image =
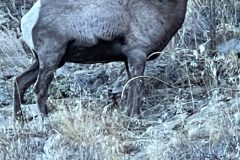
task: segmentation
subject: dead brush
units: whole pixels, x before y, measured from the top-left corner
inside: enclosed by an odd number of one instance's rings
[[[216,51],[216,55],[211,55],[209,48],[210,34],[209,25],[209,17],[204,13],[208,13],[209,2],[202,0],[193,0],[189,2],[187,17],[183,27],[173,39],[169,46],[156,61],[150,62],[152,67],[146,67],[149,77],[155,78],[143,78],[146,84],[144,90],[146,91],[144,100],[148,107],[144,108],[143,114],[150,112],[145,118],[136,122],[132,119],[128,119],[122,112],[114,111],[105,113],[104,110],[106,99],[97,97],[84,92],[81,98],[72,99],[75,104],[63,103],[59,100],[54,103],[60,111],[55,111],[49,115],[50,120],[49,124],[51,127],[46,138],[40,139],[35,139],[29,136],[25,139],[11,139],[9,134],[1,134],[6,138],[6,143],[2,143],[0,137],[0,147],[5,153],[6,159],[17,158],[28,159],[31,154],[33,160],[38,156],[42,159],[56,159],[73,158],[88,159],[148,159],[152,160],[165,159],[233,159],[239,159],[239,137],[240,139],[239,126],[240,113],[239,104],[239,60],[237,54],[229,52],[223,55]],[[221,44],[225,41],[239,36],[237,12],[239,2],[235,0],[220,0],[216,2],[216,13],[217,25],[216,30],[217,44]],[[14,56],[8,56],[18,52],[11,52],[9,47],[4,53],[9,55],[0,54],[12,60],[9,62],[13,63]],[[126,129],[128,125],[131,121],[135,122],[134,127],[130,130]],[[15,43],[6,46],[6,40],[1,38],[0,42],[4,41],[5,47],[15,45]],[[99,94],[108,92],[103,89],[99,91]],[[16,64],[14,67],[20,69],[22,68]],[[105,65],[108,70],[111,66]],[[14,153],[11,158],[9,153]],[[39,144],[43,146],[38,148]],[[118,68],[114,66],[111,68]],[[195,110],[188,110],[192,108]]]
[[[30,62],[28,57],[25,51],[24,50],[20,40],[18,39],[17,38],[15,32],[8,30],[4,30],[6,31],[0,31],[0,54],[1,58],[0,60],[1,68],[5,70],[3,71],[10,70],[12,71],[12,76],[16,73],[22,71],[24,67],[25,68],[26,68]]]

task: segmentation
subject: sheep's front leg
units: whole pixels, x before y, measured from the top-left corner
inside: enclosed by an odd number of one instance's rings
[[[127,70],[129,70],[130,76],[130,88],[128,93],[127,102],[128,111],[128,115],[132,117],[136,115],[137,116],[141,115],[140,114],[141,99],[142,93],[142,78],[136,78],[136,77],[145,75],[144,74],[145,67],[146,61],[146,54],[140,50],[135,50],[128,52],[127,57],[128,62],[128,66]]]

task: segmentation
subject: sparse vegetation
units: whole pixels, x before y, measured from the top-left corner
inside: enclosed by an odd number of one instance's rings
[[[140,159],[147,160],[178,160],[182,159],[201,160],[205,159],[214,160],[238,160],[240,156],[240,98],[240,89],[239,62],[240,44],[239,39],[240,31],[239,27],[240,17],[240,0],[215,0],[216,6],[211,6],[210,1],[192,0],[188,2],[188,13],[183,27],[173,39],[157,60],[149,62],[146,68],[145,88],[143,100],[144,105],[142,119],[132,119],[126,116],[122,109],[125,101],[124,96],[118,95],[119,106],[113,105],[111,100],[108,96],[108,88],[118,77],[123,64],[113,63],[102,65],[76,65],[68,64],[62,69],[58,70],[50,90],[51,94],[48,104],[51,111],[50,116],[43,122],[39,118],[35,118],[23,126],[19,124],[14,125],[12,121],[12,102],[11,98],[12,90],[12,83],[14,76],[24,69],[32,61],[32,55],[21,42],[17,27],[17,20],[13,20],[13,17],[19,19],[13,8],[8,7],[12,16],[9,16],[4,3],[0,2],[0,62],[0,159],[6,160],[19,159],[27,159],[52,160],[57,159],[102,160],[123,160],[127,159],[136,160]],[[29,117],[37,115],[33,94],[30,89],[26,97],[26,102],[23,106],[25,115]],[[211,50],[211,25],[210,8],[215,9],[216,15],[216,40],[217,50]],[[15,9],[24,8],[30,8],[23,5],[29,6],[34,2],[26,0],[25,3],[19,3]],[[126,82],[126,75],[121,75],[124,83]]]

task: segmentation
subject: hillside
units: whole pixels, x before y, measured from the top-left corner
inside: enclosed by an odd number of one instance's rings
[[[126,101],[126,87],[123,93],[117,95],[117,106],[108,94],[108,90],[113,86],[119,90],[127,81],[126,73],[122,72],[125,64],[117,63],[86,65],[78,64],[67,64],[56,72],[54,80],[50,87],[50,96],[48,102],[51,114],[43,123],[38,117],[22,125],[12,123],[12,94],[14,77],[28,67],[33,62],[33,55],[21,40],[21,32],[19,28],[20,19],[33,3],[33,0],[12,1],[4,0],[0,2],[0,146],[0,159],[7,160],[24,160],[28,159],[45,160],[71,159],[82,160],[182,160],[240,160],[240,71],[239,67],[240,41],[240,0],[192,0],[188,2],[188,10],[184,24],[168,46],[156,60],[148,62],[145,73],[142,119],[130,118],[125,115],[123,108]],[[37,113],[37,107],[35,103],[35,97],[31,88],[26,94],[26,102],[23,106],[25,117],[34,117]],[[116,85],[117,81],[121,85]]]

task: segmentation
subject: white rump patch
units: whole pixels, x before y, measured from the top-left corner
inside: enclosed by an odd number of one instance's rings
[[[32,30],[35,25],[37,22],[39,16],[39,12],[40,10],[41,4],[40,0],[38,0],[28,12],[22,17],[21,22],[22,38],[31,49],[34,49],[34,47],[32,35]]]

